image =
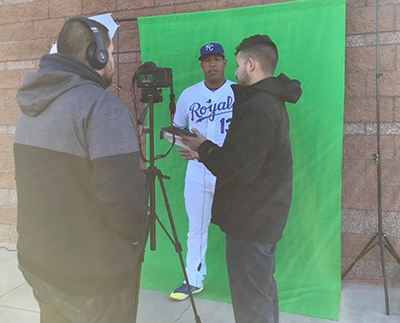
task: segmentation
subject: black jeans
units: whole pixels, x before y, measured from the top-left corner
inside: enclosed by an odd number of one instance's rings
[[[64,292],[45,282],[22,268],[20,268],[26,280],[33,290],[34,295],[39,304],[40,310],[40,323],[132,323],[136,322],[135,311],[134,307],[136,290],[134,282],[127,284],[122,290],[104,295],[86,296],[72,295]]]
[[[279,313],[276,281],[273,276],[275,268],[275,245],[267,245],[239,239],[226,235],[226,258],[228,270],[230,288],[235,319],[236,323],[279,323]]]

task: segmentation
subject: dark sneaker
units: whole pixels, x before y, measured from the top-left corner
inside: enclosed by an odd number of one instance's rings
[[[186,283],[183,283],[181,286],[176,289],[170,294],[170,298],[174,300],[178,300],[180,301],[186,299],[188,296],[189,298],[189,291],[188,291]],[[200,292],[204,289],[204,286],[198,287],[192,286],[190,285],[192,295]]]

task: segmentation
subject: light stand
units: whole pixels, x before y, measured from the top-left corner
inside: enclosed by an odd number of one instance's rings
[[[386,314],[390,316],[390,309],[385,262],[384,253],[384,246],[395,260],[400,264],[400,259],[392,245],[383,231],[382,218],[382,198],[381,175],[381,161],[380,138],[380,78],[382,74],[379,71],[379,0],[376,0],[376,94],[377,116],[377,153],[373,155],[375,162],[377,165],[377,184],[378,206],[378,230],[351,264],[347,270],[342,275],[342,281],[358,261],[366,254],[376,246],[379,245],[380,249],[380,258],[383,276],[385,301],[386,309]]]

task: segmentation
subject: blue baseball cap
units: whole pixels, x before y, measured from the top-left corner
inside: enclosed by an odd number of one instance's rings
[[[220,55],[224,57],[224,51],[222,45],[218,43],[208,43],[204,45],[203,45],[200,50],[200,55],[197,59],[201,60],[207,55],[213,54]]]

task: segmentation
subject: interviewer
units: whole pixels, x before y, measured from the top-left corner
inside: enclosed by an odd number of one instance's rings
[[[200,160],[217,178],[212,213],[212,222],[218,225],[226,235],[226,255],[231,295],[236,323],[278,323],[279,319],[277,288],[273,275],[275,268],[275,246],[280,239],[287,220],[291,200],[292,182],[292,159],[289,135],[289,120],[284,102],[296,103],[301,94],[300,81],[290,79],[283,74],[273,77],[278,58],[277,47],[268,35],[254,35],[243,40],[236,48],[237,69],[235,75],[240,85],[232,85],[235,97],[231,124],[222,148],[206,139],[194,128],[197,137],[185,137],[184,142],[194,151],[198,152]]]

